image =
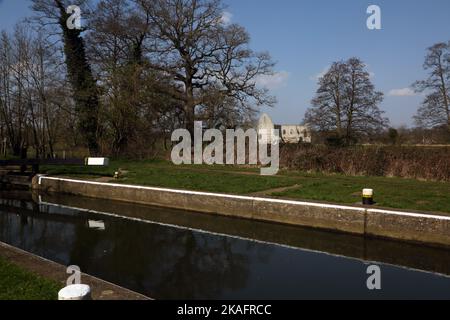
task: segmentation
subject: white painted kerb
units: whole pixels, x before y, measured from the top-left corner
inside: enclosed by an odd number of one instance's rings
[[[58,181],[79,184],[124,188],[136,190],[144,190],[182,195],[200,196],[220,199],[241,200],[250,202],[257,207],[258,203],[277,204],[283,204],[293,206],[298,206],[299,211],[303,207],[330,209],[350,213],[358,213],[353,217],[357,220],[350,220],[351,215],[345,218],[346,215],[338,213],[338,218],[331,216],[329,221],[334,223],[336,220],[343,225],[331,226],[338,231],[386,237],[393,239],[415,241],[439,244],[450,245],[450,239],[446,230],[450,228],[450,216],[413,212],[377,209],[372,209],[364,207],[348,206],[299,201],[243,196],[183,190],[161,188],[89,181],[44,176],[38,175],[38,182],[40,184],[46,180]],[[327,223],[318,225],[300,222],[298,225],[307,226],[318,228],[327,228]],[[412,225],[406,223],[403,230],[404,221],[399,217],[406,217],[411,219]],[[386,217],[394,220],[394,231],[390,230],[391,222],[385,222]],[[429,225],[418,234],[416,228]],[[434,235],[436,226],[440,231],[440,235]],[[405,232],[400,237],[397,232]],[[326,217],[320,217],[321,221],[326,220]],[[278,220],[265,220],[263,221],[279,221]]]
[[[231,199],[242,200],[257,201],[282,204],[300,205],[334,209],[349,210],[364,212],[367,209],[362,208],[347,206],[324,204],[309,202],[296,201],[277,199],[264,198],[223,194],[201,192],[185,190],[171,189],[151,187],[119,184],[90,181],[61,178],[43,176],[39,175],[38,180],[39,185],[41,185],[43,179],[50,180],[93,185],[116,187],[133,189],[140,190],[147,190],[181,194],[194,195],[206,196]]]
[[[285,204],[304,206],[310,206],[314,207],[335,209],[342,210],[350,210],[370,213],[402,216],[416,218],[424,218],[445,221],[450,221],[450,217],[430,214],[396,211],[377,209],[368,209],[361,207],[356,207],[337,205],[316,203],[312,202],[296,201],[277,199],[233,195],[202,192],[184,190],[161,188],[143,186],[127,185],[80,180],[43,176],[45,175],[38,175],[38,184],[41,185],[43,179],[58,181],[64,181],[74,183],[94,185],[116,187],[140,190],[147,190],[164,192],[181,194],[205,196],[242,200],[257,201],[270,203]]]

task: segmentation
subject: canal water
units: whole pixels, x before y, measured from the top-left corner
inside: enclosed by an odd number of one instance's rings
[[[2,192],[0,196],[0,241],[65,265],[78,265],[84,272],[157,299],[417,299],[450,299],[450,250],[415,245],[287,226],[122,203],[69,196]],[[368,267],[375,264],[381,268],[381,290],[371,291],[367,289]]]

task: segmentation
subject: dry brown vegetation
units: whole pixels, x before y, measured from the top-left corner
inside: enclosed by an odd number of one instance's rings
[[[285,145],[280,149],[281,165],[285,168],[311,172],[336,173],[348,175],[397,177],[429,180],[438,181],[450,181],[450,147],[383,146],[357,146],[342,148],[336,148],[320,145]]]

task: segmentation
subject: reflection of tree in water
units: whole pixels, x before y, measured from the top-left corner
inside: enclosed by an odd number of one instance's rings
[[[66,249],[71,246],[71,242],[73,237],[73,230],[72,226],[75,219],[71,221],[67,221],[62,217],[55,215],[53,220],[46,210],[41,211],[39,205],[34,202],[18,201],[11,199],[6,200],[2,199],[0,206],[0,240],[40,256],[51,259],[57,262],[65,264],[67,260],[67,254]]]
[[[184,252],[174,263],[172,268],[167,271],[158,284],[157,291],[162,298],[179,298],[184,299],[195,298],[201,298],[205,299],[218,298],[224,289],[238,290],[245,287],[246,281],[249,274],[248,265],[248,258],[245,254],[233,252],[231,241],[227,238],[214,239],[214,241],[209,237],[203,234],[195,234],[191,232],[186,232],[183,240]],[[172,293],[176,292],[176,296]]]
[[[155,298],[218,298],[225,289],[236,290],[245,287],[249,272],[249,259],[245,251],[254,249],[247,247],[239,248],[238,240],[153,225],[122,220],[114,220],[113,224],[106,220],[106,232],[95,232],[79,225],[77,233],[77,239],[71,251],[71,262],[89,267],[85,271],[96,274],[101,275],[108,280],[147,294]]]
[[[52,215],[45,209],[40,214],[34,206],[32,215],[28,209],[26,215],[30,215],[27,225],[21,225],[21,217],[12,216],[13,223],[5,221],[0,231],[3,237],[11,237],[25,249],[67,265],[72,264],[79,265],[84,272],[92,274],[104,279],[157,298],[199,299],[220,298],[226,290],[236,291],[245,287],[250,274],[251,254],[254,253],[258,261],[267,260],[271,252],[269,247],[240,240],[126,220],[111,218],[82,212],[68,215],[66,210],[52,208]],[[101,231],[87,228],[87,219],[105,221],[106,231]],[[10,214],[2,215],[1,219],[11,219]],[[11,230],[11,224],[16,226]]]

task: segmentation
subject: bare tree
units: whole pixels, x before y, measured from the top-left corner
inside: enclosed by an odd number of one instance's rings
[[[99,82],[102,93],[103,118],[105,122],[106,139],[112,139],[111,148],[115,155],[137,154],[139,149],[146,152],[150,150],[155,141],[160,138],[164,131],[161,127],[162,119],[174,119],[165,113],[172,112],[178,106],[171,98],[156,91],[156,83],[158,88],[171,87],[170,80],[159,71],[152,69],[144,55],[145,41],[148,37],[150,22],[145,13],[136,3],[125,0],[103,0],[98,3],[95,10],[98,14],[90,16],[89,23],[91,30],[87,37],[87,52]]]
[[[383,99],[383,94],[376,91],[370,79],[370,73],[366,70],[366,66],[362,61],[357,58],[352,58],[346,61],[335,62],[324,76],[319,79],[319,88],[317,91],[316,96],[312,101],[312,107],[306,111],[305,122],[312,126],[314,130],[325,132],[333,132],[336,138],[346,143],[353,143],[362,137],[381,130],[387,125],[389,119],[383,118],[383,111],[379,110],[379,105]]]
[[[60,119],[68,119],[68,113],[71,113],[70,102],[66,97],[71,93],[66,88],[65,74],[62,65],[63,57],[53,44],[44,38],[41,34],[33,35],[28,66],[30,86],[32,89],[33,98],[31,100],[30,109],[31,121],[34,134],[36,157],[45,156],[53,157],[55,153],[55,146],[60,135],[64,127],[65,122]]]
[[[60,145],[75,147],[80,142],[94,154],[101,148],[115,155],[145,155],[139,150],[148,150],[163,138],[166,146],[166,139],[174,129],[185,127],[193,131],[193,123],[196,119],[205,121],[212,127],[221,129],[247,125],[252,121],[258,106],[274,104],[275,100],[264,87],[258,85],[260,77],[272,75],[274,64],[267,53],[256,53],[249,48],[249,35],[240,25],[227,23],[223,18],[225,8],[220,0],[92,0],[31,0],[35,14],[30,20],[39,32],[31,37],[20,37],[21,44],[16,46],[8,34],[0,47],[0,81],[0,97],[1,135],[6,137],[17,155],[24,146],[32,143],[37,156],[52,156]],[[67,26],[69,15],[66,11],[68,5],[79,5],[85,26],[81,31]],[[60,131],[72,134],[59,135]]]
[[[343,128],[344,126],[342,117],[344,116],[345,105],[345,79],[347,72],[347,67],[344,62],[334,62],[326,74],[319,79],[319,87],[316,93],[316,96],[312,102],[313,108],[307,110],[305,117],[305,121],[317,131],[336,131],[336,133],[340,138],[343,134]]]
[[[10,146],[12,150],[13,155],[19,156],[23,147],[26,143],[26,131],[27,109],[24,95],[23,78],[24,80],[23,69],[23,65],[20,59],[22,56],[19,52],[18,48],[14,43],[12,38],[4,31],[1,36],[0,47],[0,108],[2,128],[5,128],[5,132]]]
[[[199,108],[197,118],[205,122],[209,128],[224,130],[232,127],[233,129],[252,126],[256,121],[257,111],[252,108],[245,108],[240,107],[240,102],[233,98],[235,97],[223,96],[220,93],[214,94],[214,88],[211,88],[211,95],[209,99],[205,101],[201,107]]]
[[[62,110],[64,81],[59,67],[60,57],[50,42],[46,41],[41,35],[31,31],[28,25],[18,24],[13,34],[9,35],[4,32],[0,43],[0,121],[2,128],[6,128],[5,132],[14,155],[19,156],[22,149],[29,146],[33,146],[37,157],[44,155],[53,155],[55,143],[61,123],[60,119]]]
[[[415,117],[416,122],[420,127],[430,128],[442,126],[446,126],[450,133],[450,41],[447,43],[439,43],[429,48],[425,60],[424,69],[430,72],[426,80],[416,82],[414,86],[417,92],[426,92],[428,93],[424,100]]]
[[[149,49],[147,57],[151,66],[169,76],[174,86],[161,88],[164,92],[182,103],[185,115],[185,125],[188,130],[193,131],[197,109],[211,99],[212,94],[219,98],[233,97],[238,102],[242,108],[249,108],[253,104],[259,105],[264,104],[273,105],[274,99],[268,95],[267,89],[258,88],[257,83],[258,76],[272,74],[273,65],[268,54],[262,54],[256,53],[249,49],[249,36],[243,28],[235,24],[225,25],[222,18],[225,9],[219,0],[135,0],[143,9],[151,27],[149,37]]]

